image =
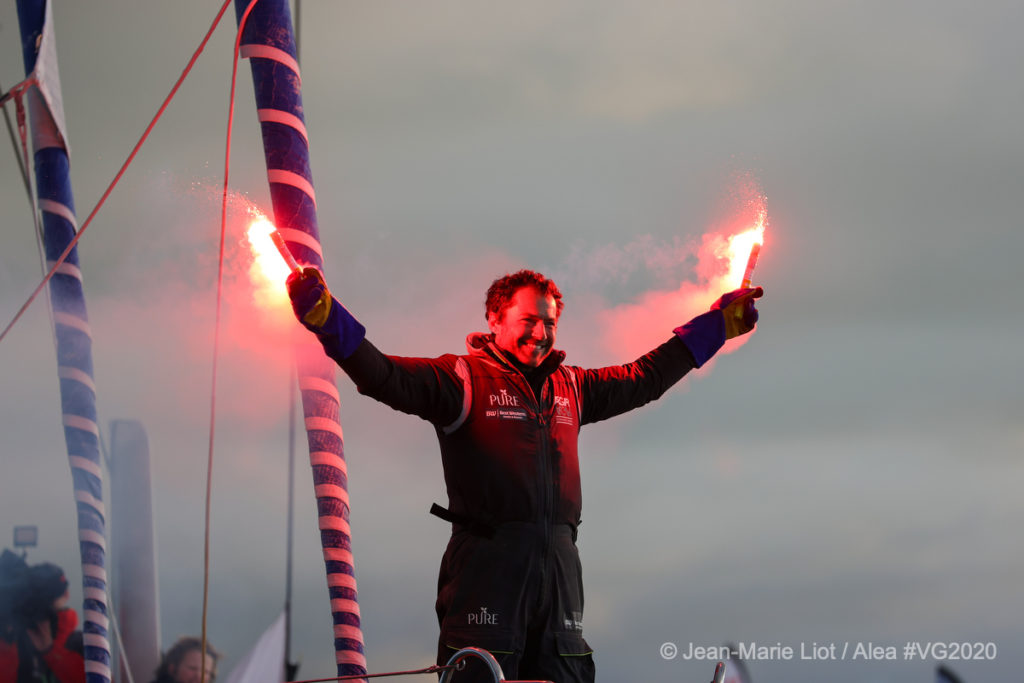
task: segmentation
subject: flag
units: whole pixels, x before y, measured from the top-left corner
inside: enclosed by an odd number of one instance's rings
[[[236,665],[226,679],[224,683],[282,683],[285,679],[284,674],[286,623],[284,610],[263,634],[253,647]]]
[[[35,65],[31,74],[53,120],[54,130],[49,131],[55,138],[46,141],[45,146],[61,147],[70,155],[62,98],[62,94],[56,47],[56,38],[53,17],[52,2],[46,2],[44,18]]]
[[[936,683],[963,683],[962,679],[950,669],[944,665],[939,665],[936,670]]]
[[[739,658],[739,649],[737,645],[733,643],[726,643],[730,656],[726,663],[726,671],[723,679],[723,683],[752,683],[749,673],[742,659]]]

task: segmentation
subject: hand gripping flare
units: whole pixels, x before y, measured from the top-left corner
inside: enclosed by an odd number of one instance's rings
[[[753,329],[758,319],[759,315],[754,305],[754,299],[763,297],[763,287],[751,288],[747,287],[730,292],[724,295],[712,305],[711,310],[722,309],[725,324],[726,340],[745,334]]]
[[[758,319],[758,313],[754,305],[754,299],[761,297],[763,293],[762,287],[737,289],[722,296],[713,304],[709,312],[699,315],[673,331],[680,338],[690,351],[698,368],[708,361],[722,346],[726,340],[750,332],[754,327]]]
[[[351,355],[363,340],[365,336],[365,328],[331,294],[319,270],[311,265],[299,270],[294,271],[288,276],[286,283],[293,310],[299,321],[308,329],[316,334],[328,356],[340,363]]]
[[[321,274],[317,268],[308,266],[300,271],[293,270],[286,282],[294,313],[299,320],[308,328],[315,332],[319,332],[325,325],[331,312],[333,298]]]

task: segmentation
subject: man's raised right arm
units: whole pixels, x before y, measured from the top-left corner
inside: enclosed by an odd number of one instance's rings
[[[454,375],[455,356],[445,356],[435,359],[398,357],[385,355],[365,338],[365,328],[331,294],[318,270],[308,266],[301,272],[290,275],[287,282],[289,294],[295,315],[304,326],[315,334],[326,352],[352,379],[360,393],[371,397],[397,410],[418,416],[436,425],[447,425],[458,416],[462,408],[462,385]]]

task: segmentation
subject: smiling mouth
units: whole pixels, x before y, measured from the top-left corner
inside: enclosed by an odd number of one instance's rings
[[[548,354],[550,349],[545,345],[528,345],[525,350],[528,358],[530,358],[531,362],[537,362]]]

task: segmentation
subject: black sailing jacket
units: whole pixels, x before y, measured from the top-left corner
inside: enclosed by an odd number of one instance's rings
[[[468,355],[444,355],[434,359],[387,356],[365,339],[351,356],[339,363],[361,392],[397,410],[418,416],[434,424],[440,446],[451,513],[492,525],[515,520],[578,525],[582,501],[577,443],[580,426],[617,416],[658,398],[696,365],[684,343],[676,336],[630,364],[593,369],[563,365],[564,351],[553,351],[538,368],[544,377],[538,398],[522,373],[509,362],[493,342],[493,335],[473,334],[467,338]]]

